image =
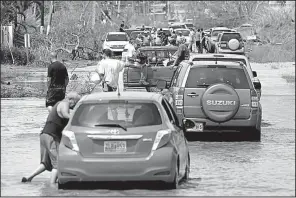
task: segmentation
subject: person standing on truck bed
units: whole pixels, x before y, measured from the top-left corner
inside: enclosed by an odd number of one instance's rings
[[[69,82],[68,72],[67,69],[64,64],[58,61],[57,58],[57,53],[55,52],[50,53],[51,63],[48,67],[47,82],[48,88],[46,96],[46,106],[49,112],[50,112],[53,106],[58,102],[64,99],[65,98],[66,88]]]
[[[175,61],[174,62],[173,66],[179,66],[180,63],[184,60],[190,59],[189,58],[190,54],[189,50],[185,44],[186,41],[183,37],[180,41],[180,44],[177,51],[177,57]]]
[[[145,72],[147,68],[146,62],[147,64],[147,59],[148,59],[146,55],[138,50],[137,50],[135,55],[136,57],[136,62],[138,62],[141,70],[140,69],[140,73],[141,71],[140,76],[141,74],[140,79],[140,84],[146,85],[150,84],[146,81],[146,74]]]
[[[125,65],[122,61],[114,59],[112,59],[112,51],[109,49],[104,49],[103,54],[104,52],[104,59],[99,62],[96,71],[99,75],[100,76],[100,80],[96,81],[96,84],[101,84],[99,83],[103,82],[103,91],[105,92],[109,92],[116,91],[119,86],[123,86],[124,85],[119,85],[119,76]]]

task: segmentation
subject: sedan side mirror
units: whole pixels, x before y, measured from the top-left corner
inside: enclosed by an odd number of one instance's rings
[[[257,77],[257,72],[256,71],[252,71],[254,77]]]

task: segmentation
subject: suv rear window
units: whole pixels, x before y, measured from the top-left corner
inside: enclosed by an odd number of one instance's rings
[[[212,35],[213,36],[218,36],[219,33],[226,32],[231,32],[231,30],[213,30]]]
[[[231,33],[225,33],[227,34],[222,34],[221,41],[227,41],[227,42],[232,39],[237,39],[238,41],[242,41],[242,38],[240,34],[238,33],[233,33],[229,34]]]
[[[105,40],[110,41],[127,41],[128,40],[126,35],[124,34],[108,34],[107,37],[107,39]]]
[[[147,126],[158,125],[162,124],[161,117],[157,107],[154,103],[147,103],[143,102],[139,103],[124,101],[112,101],[108,103],[89,103],[80,105],[74,115],[71,123],[73,126],[92,127],[96,127],[96,125],[113,124],[118,124],[126,128],[139,127]]]
[[[250,86],[245,73],[243,69],[235,68],[211,68],[203,67],[201,68],[191,68],[189,73],[185,87],[190,88],[207,87],[213,84],[220,83],[225,83],[230,85],[236,89],[250,89]]]
[[[241,62],[245,64],[246,66],[247,64],[245,59],[226,58],[217,58],[217,61],[232,62]],[[213,58],[196,58],[191,61],[216,61],[216,57],[215,59]]]

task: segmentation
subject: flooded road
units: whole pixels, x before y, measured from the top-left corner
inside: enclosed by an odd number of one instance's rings
[[[262,67],[254,63],[253,68],[257,72],[263,87],[261,102],[263,109],[262,142],[258,143],[248,142],[190,142],[191,162],[191,179],[177,190],[142,190],[138,189],[128,190],[110,190],[106,189],[88,190],[58,190],[47,185],[51,173],[46,172],[37,177],[30,183],[24,184],[20,182],[22,177],[31,173],[39,163],[39,133],[46,119],[47,111],[44,107],[44,99],[1,99],[1,196],[8,196],[131,196],[256,196],[295,196],[295,84],[288,84],[281,76],[282,69],[274,70],[268,67]]]

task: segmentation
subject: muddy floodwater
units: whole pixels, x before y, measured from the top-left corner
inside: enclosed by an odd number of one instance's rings
[[[160,190],[138,189],[127,190],[106,189],[84,190],[59,190],[48,186],[50,173],[46,172],[38,176],[30,183],[22,184],[20,179],[32,172],[39,163],[39,133],[45,122],[47,115],[44,99],[29,98],[23,99],[1,99],[1,196],[8,196],[122,196],[126,195],[133,196],[218,196],[295,196],[295,84],[289,84],[284,80],[280,69],[273,69],[255,64],[252,69],[257,71],[262,84],[262,95],[261,102],[263,109],[262,142],[190,142],[191,162],[191,178],[188,182],[183,184],[176,190]]]

